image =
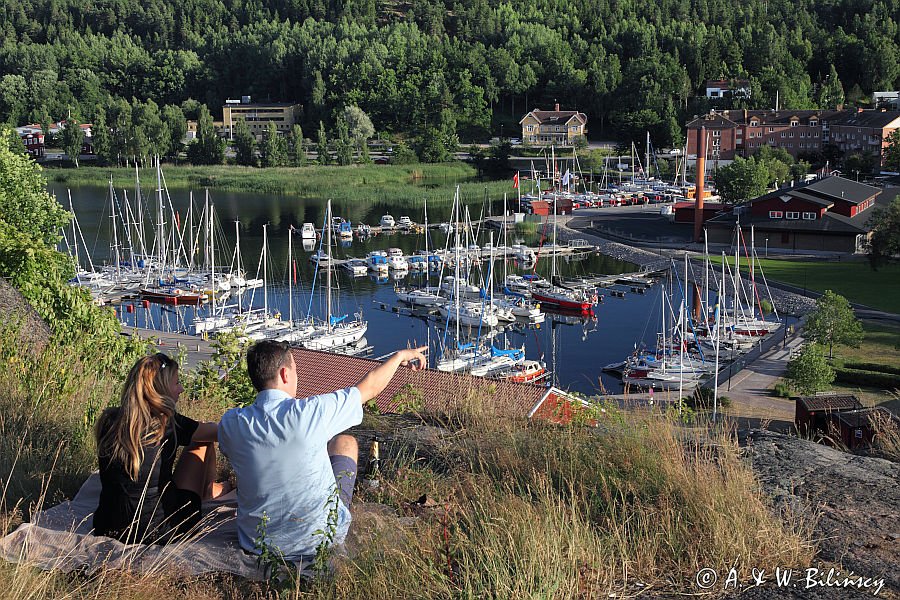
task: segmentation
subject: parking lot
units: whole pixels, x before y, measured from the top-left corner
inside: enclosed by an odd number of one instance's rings
[[[668,215],[661,214],[662,208],[672,204],[640,204],[642,205],[595,208],[582,208],[573,212],[569,227],[576,229],[589,231],[597,235],[610,236],[637,243],[644,242],[655,243],[684,244],[690,243],[693,231],[692,224],[678,224],[671,222]]]

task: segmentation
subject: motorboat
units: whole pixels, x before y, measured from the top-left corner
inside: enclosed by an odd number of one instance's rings
[[[544,362],[535,360],[525,360],[525,361],[514,365],[510,368],[504,369],[492,375],[493,378],[520,383],[532,383],[545,378],[549,375]]]
[[[311,222],[305,222],[302,226],[300,231],[302,240],[315,240],[317,237],[317,232],[315,227]]]
[[[368,253],[366,259],[366,263],[370,271],[382,273],[387,273],[389,266],[387,254],[385,251],[376,250]]]
[[[387,257],[389,268],[396,271],[405,271],[409,270],[409,265],[401,249],[397,248],[390,248],[387,253]]]
[[[407,229],[411,228],[413,224],[409,216],[401,216],[396,225],[400,228]]]
[[[320,249],[316,252],[310,256],[310,261],[319,266],[330,266],[332,262],[332,257],[325,251]]]
[[[341,268],[346,270],[355,277],[360,276],[365,276],[368,271],[368,267],[366,261],[361,259],[351,259],[341,264]]]
[[[380,221],[380,225],[382,228],[386,228],[390,229],[394,228],[396,224],[393,216],[387,214],[382,216]]]

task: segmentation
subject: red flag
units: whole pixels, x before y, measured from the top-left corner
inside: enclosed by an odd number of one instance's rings
[[[514,177],[513,180],[513,188],[518,190],[519,186],[519,173],[517,172]]]

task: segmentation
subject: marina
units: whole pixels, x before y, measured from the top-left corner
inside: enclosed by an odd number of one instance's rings
[[[601,369],[642,349],[657,348],[662,301],[677,308],[684,291],[669,291],[668,301],[658,291],[662,272],[658,255],[652,269],[618,261],[598,253],[596,247],[570,234],[554,239],[546,221],[536,235],[516,231],[512,218],[494,217],[456,224],[446,202],[427,209],[441,218],[439,224],[393,227],[390,234],[371,224],[363,234],[357,221],[349,238],[340,234],[350,222],[327,216],[327,201],[224,193],[210,200],[218,220],[204,221],[198,200],[178,197],[171,197],[169,222],[185,222],[192,213],[195,228],[214,230],[208,250],[203,250],[202,235],[194,234],[196,245],[183,254],[200,264],[205,253],[219,257],[189,288],[186,272],[173,299],[150,297],[147,287],[125,285],[107,293],[86,276],[98,298],[113,304],[125,327],[205,337],[237,327],[251,339],[283,339],[308,348],[376,356],[409,343],[428,344],[433,368],[470,369],[474,374],[551,384],[583,393],[620,393],[625,389],[619,375]],[[116,267],[111,248],[122,247],[121,236],[107,226],[111,216],[109,190],[97,187],[71,189],[72,205],[84,237],[96,273]],[[568,296],[588,297],[588,305],[573,310],[547,302],[548,295]],[[369,210],[374,224],[391,209],[379,207]],[[471,202],[461,213],[486,210],[479,202]],[[327,300],[322,280],[329,279],[334,298]],[[352,210],[335,201],[333,210],[351,214]],[[189,289],[200,298],[181,301]],[[55,189],[57,196],[68,196],[69,190]],[[335,243],[322,246],[323,236]],[[634,387],[647,382],[632,380]]]

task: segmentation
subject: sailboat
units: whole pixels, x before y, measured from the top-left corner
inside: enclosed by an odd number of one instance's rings
[[[299,342],[306,349],[334,351],[357,344],[363,340],[368,326],[367,322],[363,320],[360,313],[356,313],[354,320],[347,320],[348,315],[334,316],[332,310],[332,269],[328,268],[326,272],[326,313],[324,323],[316,328],[310,336]],[[327,234],[324,242],[326,248],[331,249],[332,237],[331,228],[326,228]],[[326,223],[330,221],[332,212],[330,199],[326,208]]]
[[[444,298],[439,295],[439,288],[432,287],[427,285],[420,288],[401,287],[399,286],[395,287],[395,294],[399,300],[408,304],[416,306],[425,306],[427,307],[436,306],[444,302]],[[428,271],[434,255],[428,253],[428,230],[427,199],[424,205],[424,254],[420,255],[416,255],[410,258],[421,258],[421,261],[411,261],[410,265],[415,265],[417,270]]]
[[[582,313],[591,313],[598,300],[597,290],[590,290],[582,288],[571,289],[552,283],[550,285],[541,287],[531,286],[531,298],[545,306],[555,307],[559,309],[575,311]],[[556,220],[556,194],[553,198],[553,211],[554,215],[553,232],[553,246],[556,246],[557,225]],[[554,251],[551,261],[552,266],[551,283],[556,281],[556,255]]]

